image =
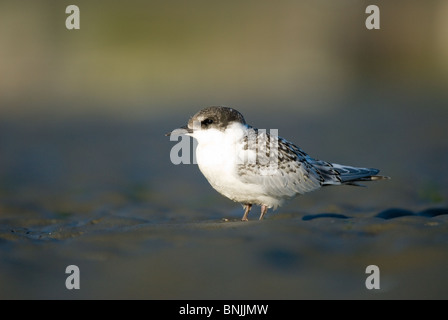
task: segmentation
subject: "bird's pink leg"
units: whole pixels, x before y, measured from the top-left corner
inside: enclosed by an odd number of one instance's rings
[[[251,210],[252,204],[245,204],[244,206],[245,210],[244,214],[241,220],[244,221],[248,221],[248,218],[247,217],[250,210]]]
[[[262,205],[261,208],[261,213],[259,219],[260,220],[264,219],[263,218],[263,217],[268,210],[268,207],[266,205]]]

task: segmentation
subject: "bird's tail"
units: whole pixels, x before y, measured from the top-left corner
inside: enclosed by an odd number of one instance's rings
[[[319,164],[316,166],[321,174],[324,180],[322,185],[334,185],[343,184],[347,185],[364,186],[356,182],[367,181],[387,180],[391,178],[387,176],[377,175],[380,171],[378,169],[370,168],[364,168],[342,165],[320,161],[319,160]]]

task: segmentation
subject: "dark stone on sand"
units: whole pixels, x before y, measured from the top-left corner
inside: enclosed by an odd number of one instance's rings
[[[374,217],[376,217],[384,219],[391,219],[406,216],[411,216],[415,215],[414,212],[411,211],[406,209],[396,208],[392,208],[383,211],[379,213]]]
[[[419,216],[432,217],[448,214],[448,208],[430,208],[428,209],[427,209],[418,213]]]
[[[406,216],[416,216],[433,217],[441,215],[448,215],[448,208],[432,208],[426,209],[420,212],[416,213],[406,209],[396,208],[392,208],[383,211],[377,214],[376,217],[384,219],[391,219]]]
[[[330,213],[322,213],[320,214],[315,214],[307,215],[302,218],[302,220],[306,221],[311,220],[318,218],[331,218],[346,219],[351,218],[342,214]]]

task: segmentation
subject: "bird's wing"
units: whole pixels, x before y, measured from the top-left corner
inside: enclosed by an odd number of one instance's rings
[[[356,182],[363,181],[372,181],[376,180],[389,179],[389,177],[387,177],[376,175],[379,171],[378,169],[370,168],[356,167],[326,162],[324,161],[316,160],[313,165],[321,174],[324,179],[323,185],[333,185],[344,184],[362,186]]]
[[[312,158],[295,145],[280,137],[274,136],[261,130],[254,128],[250,128],[248,133],[240,142],[240,147],[239,162],[237,166],[238,173],[243,182],[262,186],[267,195],[283,198],[291,197],[297,194],[301,194],[315,190],[321,187],[324,179],[316,168],[311,164]]]

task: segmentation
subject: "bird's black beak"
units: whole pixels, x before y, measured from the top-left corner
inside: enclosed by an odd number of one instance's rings
[[[189,126],[186,125],[179,128],[165,134],[165,136],[178,135],[193,133],[193,130],[187,127]]]

